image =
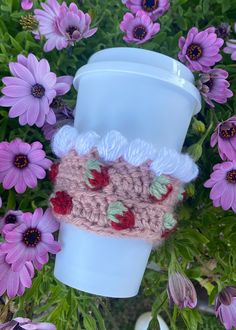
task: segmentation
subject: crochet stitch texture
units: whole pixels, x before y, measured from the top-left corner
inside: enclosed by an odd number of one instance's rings
[[[97,158],[97,154],[95,151],[85,156],[78,156],[75,151],[71,151],[67,156],[63,157],[60,164],[55,186],[55,191],[65,191],[72,197],[73,207],[71,213],[66,215],[54,214],[57,218],[63,221],[71,223],[86,230],[90,230],[99,234],[141,238],[154,243],[160,241],[163,231],[163,218],[166,213],[172,213],[174,208],[181,184],[177,179],[169,178],[173,186],[173,190],[166,200],[160,203],[152,201],[150,197],[149,188],[154,176],[146,164],[138,167],[132,166],[121,159],[108,166],[109,180],[109,184],[100,190],[92,190],[87,187],[83,178],[86,171],[86,162],[93,157]],[[135,225],[133,228],[117,231],[112,228],[111,223],[107,216],[108,205],[119,200],[126,205],[132,211],[135,216]]]
[[[58,173],[55,182],[54,193],[51,199],[51,204],[56,217],[62,221],[73,224],[83,229],[92,231],[98,234],[120,237],[130,237],[142,239],[158,245],[176,226],[176,221],[173,215],[175,206],[182,187],[182,183],[177,176],[185,176],[184,182],[192,179],[197,173],[197,167],[188,155],[183,155],[165,149],[161,154],[151,145],[139,140],[135,140],[128,144],[125,138],[117,132],[109,132],[105,137],[101,138],[93,131],[79,135],[74,128],[67,127],[58,132],[53,143],[54,152],[61,157]],[[69,212],[65,212],[66,205],[62,205],[63,212],[58,211],[58,202],[56,210],[53,205],[56,199],[56,195],[63,195],[64,193],[71,197],[73,203],[68,208]],[[173,171],[172,175],[164,174],[164,166],[168,172]],[[67,134],[71,130],[71,139],[67,135],[65,144],[65,130]],[[110,209],[115,210],[111,215],[107,214]],[[172,162],[173,156],[176,160],[174,165]],[[154,190],[150,188],[155,181]],[[63,139],[64,147],[59,143]],[[180,159],[185,160],[181,165]],[[185,165],[184,172],[181,166]],[[154,197],[151,193],[158,194]],[[91,168],[88,171],[88,163]],[[64,202],[61,199],[59,204]]]

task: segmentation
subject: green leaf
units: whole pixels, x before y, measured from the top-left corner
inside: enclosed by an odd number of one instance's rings
[[[96,320],[91,316],[89,315],[85,315],[83,320],[83,324],[86,330],[97,330]]]
[[[23,51],[23,49],[21,45],[9,34],[9,37],[11,42],[13,46],[19,53]]]

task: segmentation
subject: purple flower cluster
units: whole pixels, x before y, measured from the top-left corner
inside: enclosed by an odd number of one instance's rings
[[[197,294],[192,282],[182,273],[178,272],[172,272],[169,277],[167,289],[170,304],[176,304],[181,310],[187,307],[191,309],[195,308],[197,305]],[[236,327],[236,287],[228,286],[223,289],[217,296],[215,300],[215,313],[222,323],[226,330],[230,330],[234,327]]]
[[[221,47],[224,43],[223,39],[216,35],[220,32],[213,27],[211,27],[199,32],[197,28],[193,26],[189,31],[186,38],[180,36],[179,43],[180,51],[178,56],[181,62],[187,65],[191,70],[200,72],[199,75],[198,87],[204,99],[210,107],[214,108],[214,104],[212,101],[223,104],[227,102],[227,99],[233,96],[233,92],[229,89],[230,83],[227,81],[228,75],[227,71],[220,69],[212,68],[216,63],[220,61],[222,57],[219,52]]]
[[[47,3],[41,3],[42,10],[40,9],[36,9],[34,10],[36,20],[39,22],[39,33],[44,36],[45,36],[47,40],[44,46],[44,51],[47,52],[52,51],[55,47],[58,51],[69,46],[73,46],[77,42],[84,38],[88,38],[95,34],[98,28],[90,28],[91,20],[90,15],[78,9],[77,5],[72,2],[68,7],[64,1],[61,5],[55,0],[48,0]]]
[[[25,213],[18,211],[8,211],[4,217],[0,221],[0,230],[5,242],[0,244],[0,296],[6,292],[10,299],[18,295],[23,295],[26,288],[30,288],[32,284],[32,279],[34,276],[34,267],[40,271],[45,263],[47,263],[49,258],[48,254],[49,252],[55,254],[60,251],[60,244],[54,240],[53,233],[59,229],[59,224],[52,214],[51,209],[47,209],[44,214],[42,209],[38,207],[33,214],[29,212]]]
[[[221,206],[224,210],[228,210],[231,208],[236,214],[236,116],[235,116],[219,124],[218,124],[211,138],[211,147],[218,145],[218,149],[220,157],[225,162],[217,164],[213,167],[213,172],[211,175],[210,179],[205,182],[204,186],[208,188],[212,188],[210,193],[210,197],[212,200],[215,207]]]
[[[123,18],[122,22],[120,23],[120,27],[121,31],[125,33],[123,40],[128,43],[142,44],[148,41],[154,37],[160,30],[160,24],[155,22],[158,18],[164,14],[169,9],[170,5],[169,0],[121,0],[132,13],[126,13]]]

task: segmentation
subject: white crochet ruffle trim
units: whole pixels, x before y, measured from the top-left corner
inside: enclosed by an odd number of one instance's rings
[[[191,157],[187,154],[181,154],[174,150],[164,147],[158,150],[151,144],[140,139],[136,139],[130,142],[127,141],[126,138],[117,131],[110,131],[105,136],[101,137],[93,131],[80,134],[77,129],[71,126],[65,125],[54,136],[52,143],[53,152],[60,158],[68,154],[71,150],[75,150],[80,155],[85,155],[96,147],[99,155],[102,160],[106,162],[111,162],[116,160],[122,156],[124,160],[134,166],[139,166],[148,160],[152,160],[150,168],[157,176],[164,175],[169,175],[178,179],[184,183],[190,182],[198,176],[198,168]]]

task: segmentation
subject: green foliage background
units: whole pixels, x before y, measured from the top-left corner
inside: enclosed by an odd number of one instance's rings
[[[218,105],[212,110],[204,106],[201,112],[192,123],[184,147],[190,151],[198,161],[200,172],[198,180],[187,187],[189,199],[178,208],[179,227],[176,233],[170,237],[162,247],[152,253],[151,260],[160,266],[160,271],[147,269],[143,281],[140,295],[135,299],[116,301],[90,295],[74,290],[57,282],[53,276],[53,258],[35,278],[31,289],[27,290],[25,295],[12,301],[5,300],[6,305],[0,305],[0,321],[4,321],[10,311],[22,316],[27,316],[42,320],[46,320],[56,324],[59,330],[67,329],[106,330],[117,329],[125,330],[134,329],[133,317],[130,313],[134,309],[140,313],[152,308],[154,318],[149,329],[158,329],[155,319],[156,313],[161,313],[173,329],[221,329],[214,320],[214,327],[207,326],[209,320],[198,311],[186,309],[181,311],[176,308],[170,310],[167,299],[166,287],[170,262],[178,263],[181,268],[193,281],[206,289],[209,297],[209,303],[212,304],[218,291],[226,285],[236,285],[236,218],[233,212],[225,212],[219,208],[214,208],[209,198],[209,191],[203,188],[203,182],[208,178],[214,164],[220,161],[217,151],[210,148],[209,139],[218,121],[224,120],[235,114],[236,100],[234,96],[226,105]],[[75,1],[84,11],[88,11],[93,16],[93,26],[98,26],[99,30],[95,36],[79,43],[74,47],[59,52],[55,50],[47,54],[43,52],[43,42],[35,41],[30,32],[24,31],[19,23],[20,17],[27,14],[20,9],[20,0],[0,0],[0,77],[9,76],[8,63],[15,60],[18,53],[27,54],[32,51],[38,58],[47,57],[53,71],[58,75],[70,74],[74,75],[77,69],[86,63],[90,55],[103,48],[125,45],[118,25],[127,9],[119,0],[95,0]],[[177,58],[179,36],[184,35],[193,25],[201,29],[227,21],[233,27],[236,16],[236,0],[171,0],[171,10],[160,19],[161,31],[155,38],[142,47]],[[20,208],[25,211],[31,211],[37,207],[47,207],[51,186],[48,180],[40,181],[37,188],[19,196],[13,191],[4,191],[0,187],[0,194],[3,198],[2,214],[8,209]],[[28,142],[38,140],[43,143],[48,156],[53,159],[49,143],[45,141],[40,130],[35,127],[20,127],[17,120],[8,119],[8,109],[0,108],[0,141],[13,139],[18,136]],[[236,92],[236,64],[231,61],[230,56],[224,55],[223,60],[218,66],[229,71],[232,91]],[[72,90],[66,97],[69,104],[74,107],[77,94]],[[35,5],[39,8],[39,1],[35,1]],[[232,37],[236,37],[232,31]]]

